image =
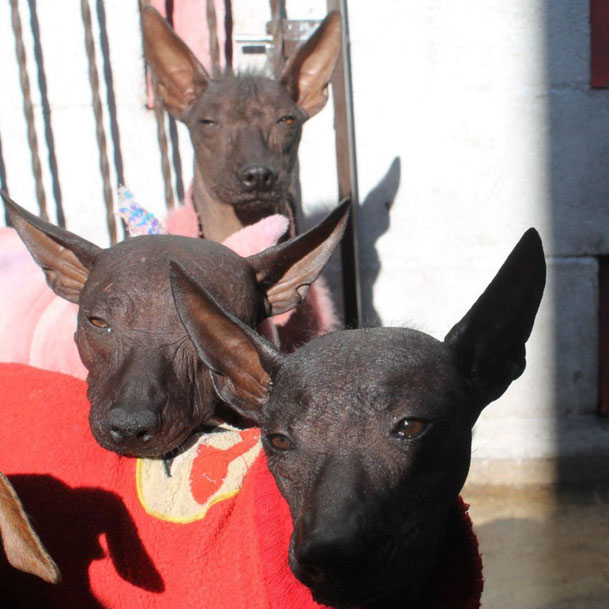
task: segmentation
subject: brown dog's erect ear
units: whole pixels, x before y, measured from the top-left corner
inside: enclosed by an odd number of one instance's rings
[[[452,328],[445,338],[445,343],[451,347],[456,356],[458,364],[472,390],[479,410],[502,395],[512,381],[522,374],[526,365],[525,343],[529,338],[544,289],[546,276],[546,267],[541,239],[535,229],[529,229],[523,236],[488,287],[461,321]]]
[[[17,569],[36,575],[50,583],[59,583],[61,576],[57,566],[48,554],[31,526],[20,502],[12,486],[4,475],[0,472],[0,532],[6,555],[11,565]]]
[[[256,421],[258,412],[267,399],[271,383],[269,373],[280,354],[275,349],[252,329],[248,327],[222,308],[207,291],[188,275],[178,263],[170,262],[170,278],[173,297],[180,318],[203,363],[210,369],[215,388],[219,397],[245,417]]]
[[[4,194],[0,192],[12,224],[37,263],[45,273],[47,283],[56,294],[72,303],[78,303],[80,293],[98,256],[102,249],[90,242],[66,230],[46,222],[22,208]]]
[[[169,112],[180,120],[186,111],[209,84],[209,76],[204,68],[185,43],[181,40],[162,16],[152,6],[145,6],[142,12],[142,22],[145,56],[155,76],[155,86],[157,95]]]
[[[350,200],[345,200],[319,224],[302,235],[293,238],[284,243],[267,249],[247,258],[256,274],[256,278],[265,295],[266,314],[270,316],[283,313],[298,305],[305,297],[312,282],[317,278],[332,255],[343,236],[350,212]]]
[[[287,62],[278,80],[285,85],[297,105],[304,109],[309,118],[320,111],[326,103],[328,98],[328,87],[340,53],[342,36],[341,17],[339,11],[331,11],[312,35],[296,52]]]

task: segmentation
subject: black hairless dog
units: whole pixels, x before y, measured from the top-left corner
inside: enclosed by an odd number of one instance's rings
[[[194,281],[189,270],[172,264],[171,285],[179,315],[200,356],[210,370],[217,394],[239,413],[259,423],[270,470],[289,505],[294,527],[289,553],[292,572],[311,589],[316,601],[335,607],[369,609],[417,609],[429,606],[432,578],[451,509],[466,478],[470,462],[472,428],[483,407],[500,397],[525,368],[525,344],[530,335],[545,285],[545,259],[537,231],[528,230],[486,290],[442,341],[409,328],[384,328],[341,331],[315,339],[290,355],[281,354],[224,308],[214,295]]]

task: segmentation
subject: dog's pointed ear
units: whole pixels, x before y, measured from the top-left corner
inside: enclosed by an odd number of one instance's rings
[[[0,192],[10,219],[17,232],[37,263],[45,274],[47,283],[56,294],[72,303],[78,303],[81,291],[98,256],[102,249],[90,242],[66,230],[53,225],[30,213]]]
[[[305,233],[247,258],[255,272],[258,283],[264,293],[266,313],[268,316],[280,314],[293,308],[303,301],[311,284],[319,275],[335,250],[345,231],[350,211],[350,200],[345,200],[319,224]]]
[[[478,415],[482,408],[502,395],[512,381],[522,374],[526,365],[525,343],[529,338],[545,286],[546,268],[542,243],[539,235],[535,229],[529,229],[520,240],[488,287],[461,321],[452,328],[445,338],[445,342],[454,352],[459,367],[473,393]]]
[[[260,409],[267,400],[271,385],[270,373],[279,360],[280,355],[271,344],[220,306],[211,295],[176,262],[170,262],[170,279],[173,298],[180,318],[200,358],[210,371],[216,392],[220,398],[240,414],[253,421],[257,421]]]
[[[287,62],[278,80],[285,85],[297,105],[303,109],[310,118],[323,108],[328,98],[328,87],[340,53],[342,36],[341,16],[338,11],[331,11],[311,36],[296,52]]]
[[[178,119],[182,119],[185,112],[204,90],[208,86],[210,78],[205,69],[185,43],[180,39],[167,22],[152,6],[145,6],[142,12],[142,26],[145,56],[155,76],[155,89],[158,97],[173,116]]]
[[[4,475],[0,473],[0,533],[7,558],[11,565],[17,569],[36,575],[49,583],[59,583],[61,576],[57,566],[46,551],[30,524],[21,504],[12,486]]]

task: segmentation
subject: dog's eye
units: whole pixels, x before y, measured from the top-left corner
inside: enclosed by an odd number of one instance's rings
[[[217,126],[217,122],[210,119],[201,119],[197,122],[199,122],[199,124],[206,126]]]
[[[265,437],[266,442],[274,449],[281,451],[285,451],[290,450],[293,446],[292,442],[286,435],[279,433],[275,433],[271,434],[267,434]]]
[[[427,426],[427,422],[418,419],[406,418],[398,422],[392,431],[392,435],[401,439],[409,439],[417,437],[424,431]]]
[[[98,328],[105,329],[109,331],[110,330],[110,326],[107,322],[100,318],[96,317],[89,317],[89,320],[92,325]]]
[[[290,125],[294,124],[296,120],[294,116],[290,115],[286,115],[284,116],[283,116],[277,121],[279,124]]]

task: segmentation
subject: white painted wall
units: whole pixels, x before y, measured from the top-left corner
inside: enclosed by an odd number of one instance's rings
[[[349,3],[360,192],[364,201],[360,216],[361,267],[367,316],[378,314],[384,325],[412,323],[441,338],[477,298],[526,228],[534,225],[541,233],[548,257],[549,282],[535,329],[528,346],[528,369],[506,395],[484,412],[475,430],[474,459],[521,459],[609,451],[609,433],[594,415],[598,399],[598,270],[595,255],[609,253],[609,171],[609,92],[589,90],[589,4],[573,0],[564,2],[481,0],[450,2],[440,0],[388,0],[371,12],[367,3]],[[400,189],[389,214],[384,207],[395,185],[375,189],[396,157],[401,161]],[[389,223],[389,228],[374,242],[367,234],[377,235]]]
[[[505,396],[485,411],[475,431],[475,459],[523,459],[568,454],[609,452],[609,433],[594,414],[597,404],[597,254],[609,254],[609,91],[589,91],[589,40],[588,3],[575,0],[548,3],[541,0],[386,0],[378,5],[352,0],[349,7],[360,196],[359,231],[365,320],[391,325],[409,323],[441,338],[477,298],[526,228],[536,226],[542,235],[549,261],[549,284],[528,351],[529,368]],[[106,244],[101,185],[79,0],[38,1],[38,9],[64,203],[70,228],[102,245]],[[162,216],[164,203],[154,116],[145,107],[144,73],[136,0],[105,0],[126,179],[140,201]],[[0,131],[11,196],[28,208],[36,209],[8,3],[0,3]],[[337,188],[331,110],[327,108],[306,126],[301,151],[301,180],[306,213],[312,216],[335,205]],[[267,0],[234,0],[235,34],[263,34],[269,11]],[[289,18],[323,18],[327,8],[324,0],[288,0]],[[179,126],[185,184],[191,177],[192,154],[186,130]],[[28,2],[20,0],[27,46],[30,50]],[[39,103],[35,98],[39,141],[43,140]],[[52,191],[42,145],[48,199]],[[36,93],[34,64],[30,52],[30,80]]]

